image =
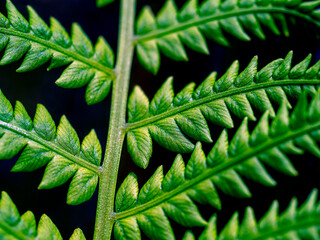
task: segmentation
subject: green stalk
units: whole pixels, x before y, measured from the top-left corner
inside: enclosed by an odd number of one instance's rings
[[[133,46],[135,7],[135,0],[121,0],[120,9],[119,43],[117,56],[116,73],[117,77],[113,84],[111,110],[108,136],[105,156],[100,175],[99,190],[95,228],[94,240],[106,240],[110,239],[114,222],[113,218],[114,210],[115,191],[119,165],[125,132],[123,131],[125,124],[126,108],[130,75],[131,69],[134,46]]]

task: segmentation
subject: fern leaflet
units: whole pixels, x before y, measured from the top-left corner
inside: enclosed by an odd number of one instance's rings
[[[208,224],[198,239],[201,240],[229,239],[249,240],[278,239],[278,238],[285,239],[294,239],[298,240],[303,239],[319,239],[319,234],[320,214],[318,209],[320,204],[317,200],[318,191],[314,189],[310,194],[307,200],[302,204],[300,208],[297,208],[298,203],[296,198],[292,199],[288,207],[280,216],[278,215],[279,209],[279,205],[277,201],[274,201],[265,215],[257,222],[255,218],[253,209],[249,207],[246,209],[243,221],[239,225],[238,213],[235,213],[222,231],[218,234],[216,223],[217,219],[216,215],[212,216],[208,223]],[[183,239],[184,240],[195,240],[195,238],[191,231],[187,231]]]
[[[23,149],[23,150],[12,170],[13,171],[33,171],[43,166],[47,165],[44,175],[39,188],[52,188],[63,184],[73,177],[68,191],[67,202],[74,205],[79,204],[91,198],[96,188],[100,169],[99,165],[101,160],[101,147],[95,132],[92,130],[84,139],[81,145],[77,134],[65,116],[62,116],[60,123],[57,128],[51,116],[48,112],[45,107],[39,104],[36,110],[34,121],[32,121],[22,104],[18,100],[13,111],[13,107],[0,90],[0,159],[11,159]]]
[[[0,62],[1,65],[9,64],[24,57],[22,64],[16,71],[23,72],[32,70],[42,65],[51,60],[48,70],[69,64],[60,77],[56,82],[59,86],[66,88],[78,88],[87,85],[85,97],[88,104],[94,104],[103,100],[109,93],[112,81],[116,77],[113,70],[114,56],[110,47],[103,37],[100,36],[94,48],[91,42],[79,25],[75,23],[72,25],[71,38],[66,31],[56,19],[50,18],[51,25],[50,29],[47,25],[38,15],[34,9],[29,6],[28,9],[30,18],[29,22],[20,14],[10,0],[7,0],[7,11],[8,19],[0,12],[0,50],[5,49],[4,54]]]
[[[168,79],[158,91],[150,103],[148,99],[139,87],[135,87],[129,99],[128,110],[127,139],[129,152],[133,160],[139,167],[147,168],[152,152],[152,139],[169,150],[181,153],[191,152],[195,146],[185,135],[199,141],[212,142],[209,129],[206,120],[228,128],[233,127],[233,121],[229,111],[241,118],[248,117],[249,120],[255,120],[252,106],[263,112],[268,110],[272,118],[275,114],[270,100],[279,104],[285,99],[288,105],[287,95],[297,98],[304,88],[313,95],[316,91],[316,87],[320,84],[319,74],[320,61],[313,66],[308,68],[311,59],[311,55],[293,67],[291,67],[292,53],[291,51],[284,60],[280,59],[273,61],[257,72],[257,57],[254,57],[245,70],[238,74],[239,65],[236,60],[224,75],[217,80],[215,71],[209,75],[206,80],[195,89],[194,82],[188,85],[174,97],[172,85],[172,78]]]
[[[277,114],[269,127],[268,112],[264,114],[251,134],[249,135],[247,117],[243,122],[230,143],[225,129],[206,158],[200,143],[197,144],[186,166],[181,156],[177,156],[171,168],[164,177],[161,165],[143,187],[139,190],[136,177],[131,173],[124,181],[117,192],[116,201],[116,212],[114,216],[115,226],[115,239],[141,239],[139,227],[150,239],[175,239],[167,216],[180,224],[187,226],[203,226],[205,222],[198,211],[194,201],[204,204],[208,203],[217,208],[222,207],[216,188],[229,195],[236,197],[251,197],[250,191],[241,177],[243,176],[256,182],[268,186],[277,184],[268,173],[262,164],[262,162],[285,174],[295,176],[297,172],[288,158],[287,154],[302,154],[304,150],[308,151],[320,158],[320,150],[315,141],[320,142],[320,90],[309,105],[305,94],[303,94],[289,118],[288,107],[284,101]]]
[[[199,7],[196,0],[189,0],[183,7],[179,13],[173,0],[168,0],[155,18],[154,15],[149,7],[145,7],[142,11],[137,21],[136,35],[137,53],[138,57],[142,65],[148,70],[156,74],[160,66],[160,53],[159,49],[168,57],[178,61],[187,60],[188,58],[184,48],[182,42],[192,50],[208,54],[209,52],[203,33],[208,37],[220,44],[224,45],[228,45],[228,41],[224,36],[223,31],[227,32],[237,38],[248,42],[250,38],[244,30],[247,29],[261,39],[266,39],[260,24],[268,27],[274,34],[281,34],[275,22],[277,20],[281,23],[284,34],[289,35],[288,27],[285,16],[302,18],[313,23],[320,27],[320,11],[315,9],[320,5],[318,1],[287,0],[281,1],[267,0],[263,1],[257,0],[206,0]]]
[[[55,225],[47,215],[43,214],[40,219],[37,230],[36,227],[36,221],[34,216],[32,212],[28,211],[21,216],[18,211],[15,205],[9,196],[6,192],[2,192],[0,202],[0,236],[4,239],[38,240],[62,240],[62,237],[59,231]],[[70,238],[70,240],[85,240],[85,237],[81,229],[76,229]]]

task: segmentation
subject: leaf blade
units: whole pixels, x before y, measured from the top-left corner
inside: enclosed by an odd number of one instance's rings
[[[305,61],[309,61],[310,57],[293,67],[291,67],[292,52],[290,52],[284,60],[280,59],[274,61],[268,64],[259,71],[257,68],[258,62],[255,56],[243,71],[239,73],[239,65],[236,60],[220,78],[216,79],[216,72],[211,73],[196,89],[193,83],[186,86],[181,92],[174,96],[174,91],[172,85],[172,78],[168,78],[156,93],[149,105],[149,100],[139,87],[135,87],[129,99],[128,112],[128,123],[126,126],[126,131],[130,136],[135,131],[148,128],[152,139],[170,151],[178,151],[182,153],[191,152],[193,148],[192,143],[189,138],[204,142],[212,142],[207,123],[208,121],[221,126],[229,128],[233,128],[233,121],[231,113],[242,119],[246,117],[250,120],[255,120],[254,112],[256,107],[261,112],[268,111],[271,117],[275,117],[274,108],[274,103],[280,105],[284,100],[289,107],[290,105],[287,95],[292,95],[293,91],[296,87],[303,89],[299,86],[317,88],[320,81],[319,76],[314,75],[311,81],[308,74],[317,68],[317,64],[307,68]],[[299,80],[292,78],[287,74],[294,69],[299,69],[303,68],[302,72],[299,76]],[[152,144],[148,137],[148,155],[144,154],[144,162],[149,163],[147,156],[151,156],[152,152]],[[271,179],[264,174],[266,181],[270,184],[274,184]],[[133,151],[130,151],[131,158],[136,159],[138,155],[135,156]],[[298,97],[301,93],[301,91],[294,93],[293,97]],[[143,151],[136,151],[142,156]],[[295,174],[293,167],[291,173]],[[278,76],[276,81],[273,76]],[[138,144],[135,149],[140,149]],[[260,173],[263,173],[262,167]]]
[[[200,142],[198,143],[185,169],[180,156],[178,156],[165,178],[162,178],[162,169],[156,172],[146,185],[148,189],[155,189],[149,191],[143,190],[149,194],[147,200],[139,201],[127,210],[118,212],[115,217],[120,222],[124,219],[131,217],[143,216],[145,212],[156,209],[163,208],[166,214],[177,222],[177,216],[171,214],[172,209],[162,207],[176,197],[187,193],[193,200],[202,203],[207,203],[200,194],[201,189],[198,185],[210,182],[218,188],[228,194],[237,197],[250,197],[250,193],[247,186],[240,177],[244,176],[248,177],[247,172],[253,172],[246,164],[252,162],[253,157],[256,163],[262,161],[261,153],[266,152],[276,147],[278,151],[287,156],[287,154],[299,154],[300,152],[292,152],[290,148],[285,148],[281,145],[290,142],[297,145],[300,138],[320,129],[320,121],[313,116],[312,120],[304,120],[301,124],[295,125],[289,125],[296,116],[305,115],[309,112],[316,113],[320,107],[320,89],[317,94],[313,99],[311,104],[298,104],[291,115],[285,114],[283,109],[288,109],[286,102],[283,102],[270,127],[266,112],[251,134],[247,132],[247,120],[244,120],[242,125],[229,144],[227,137],[226,131],[223,131],[221,136],[207,158],[202,151]],[[239,230],[237,219],[237,215],[234,216],[223,232],[221,236],[234,238]],[[269,225],[274,222],[275,210],[271,210],[270,217],[266,217],[265,223],[261,225]],[[274,125],[280,121],[283,122],[280,133],[272,130]],[[311,204],[306,204],[300,212],[309,211],[309,206],[315,206],[314,201],[310,200]],[[177,179],[173,181],[180,182],[173,188],[168,188],[171,179]],[[259,172],[261,165],[251,164],[253,170]],[[299,102],[307,102],[306,94],[303,94],[300,98]],[[260,178],[255,176],[251,178],[257,182],[263,183]],[[278,165],[271,165],[276,170],[281,170],[282,166]],[[298,147],[313,152],[305,146],[300,145]],[[179,223],[184,225],[184,219],[180,217]],[[196,194],[191,194],[190,190],[199,192]],[[319,138],[314,136],[313,139],[319,142]],[[270,227],[266,227],[264,231],[270,231]],[[267,163],[272,162],[270,158]],[[286,167],[290,170],[290,166]],[[212,205],[217,204],[213,202]]]
[[[285,36],[289,35],[286,18],[294,18],[301,17],[319,27],[319,19],[315,13],[315,8],[319,7],[319,2],[315,1],[308,7],[303,6],[308,3],[302,1],[298,1],[294,3],[280,4],[271,1],[264,4],[256,0],[246,2],[240,1],[215,1],[209,0],[203,1],[199,7],[196,1],[190,0],[186,2],[179,12],[173,0],[167,0],[163,6],[155,17],[150,8],[146,7],[142,9],[137,22],[137,30],[135,43],[139,49],[137,52],[138,58],[144,67],[153,73],[157,73],[159,68],[159,50],[168,57],[174,60],[179,61],[188,59],[184,49],[178,37],[192,50],[208,54],[208,50],[206,44],[203,34],[220,44],[228,46],[228,41],[224,36],[223,31],[243,41],[250,41],[250,38],[246,31],[249,31],[261,39],[265,39],[265,35],[260,25],[262,24],[271,30],[274,34],[279,35],[280,33],[276,23],[282,25],[282,29]]]
[[[66,65],[71,62],[73,67],[76,65],[78,70],[82,69],[82,71],[71,71],[69,66],[68,71],[64,71],[57,83],[63,87],[72,88],[78,88],[90,83],[94,75],[105,75],[108,80],[106,86],[99,87],[99,90],[94,90],[99,92],[99,96],[87,98],[88,104],[93,104],[103,100],[108,94],[111,82],[115,79],[115,74],[113,70],[114,60],[113,52],[107,42],[101,37],[98,38],[97,44],[93,48],[93,44],[78,24],[72,24],[72,38],[56,19],[50,18],[51,27],[44,22],[34,9],[28,6],[29,17],[29,22],[25,19],[15,7],[10,0],[7,0],[7,6],[8,20],[1,14],[3,21],[0,27],[1,40],[0,43],[0,49],[5,48],[5,52],[0,62],[3,65],[8,64],[23,58],[22,65],[16,70],[19,72],[24,72],[32,70],[41,66],[51,59],[51,63],[48,69]],[[97,85],[97,83],[91,85]]]

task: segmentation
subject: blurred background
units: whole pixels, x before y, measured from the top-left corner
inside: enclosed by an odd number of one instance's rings
[[[240,62],[240,71],[245,68],[253,56],[259,55],[259,69],[272,60],[285,57],[290,50],[294,51],[293,65],[303,60],[309,52],[313,54],[312,64],[320,59],[319,44],[317,37],[319,30],[312,25],[298,19],[294,25],[289,21],[290,37],[274,36],[268,29],[264,28],[267,40],[263,41],[250,34],[252,42],[245,42],[238,40],[227,34],[226,35],[232,47],[226,48],[208,40],[210,55],[196,53],[186,48],[190,60],[186,62],[175,62],[161,55],[161,67],[157,76],[153,76],[141,67],[135,55],[132,71],[130,91],[134,85],[140,85],[150,99],[168,76],[173,76],[175,93],[179,92],[186,84],[192,81],[199,84],[213,71],[217,71],[220,77],[237,58]],[[31,117],[35,114],[36,104],[40,103],[44,105],[52,115],[57,125],[61,116],[65,114],[82,139],[94,127],[103,147],[105,146],[108,126],[110,100],[110,96],[102,102],[93,106],[87,106],[84,98],[85,88],[77,89],[64,89],[56,86],[54,82],[60,75],[64,67],[47,72],[45,65],[35,71],[24,73],[15,73],[22,61],[16,63],[0,67],[0,88],[12,103],[18,100],[24,104]],[[97,193],[87,202],[78,206],[68,206],[65,202],[68,188],[68,184],[51,190],[36,190],[43,176],[44,167],[32,173],[11,173],[10,171],[17,158],[0,162],[0,190],[8,192],[18,207],[20,213],[30,210],[35,213],[37,222],[43,213],[47,214],[57,226],[65,240],[70,237],[74,229],[80,227],[88,239],[92,239],[94,227]],[[292,196],[297,196],[299,203],[304,201],[311,189],[320,187],[320,161],[308,153],[302,156],[292,156],[293,162],[299,172],[299,177],[289,177],[267,168],[278,183],[276,187],[268,188],[246,180],[254,196],[250,199],[238,199],[227,196],[219,191],[222,202],[222,211],[217,211],[210,206],[199,206],[200,210],[207,220],[214,212],[218,212],[218,228],[222,228],[235,211],[239,211],[241,219],[247,205],[252,206],[256,211],[256,216],[258,220],[266,211],[274,198],[280,201],[280,210],[284,210]],[[94,0],[12,0],[19,11],[27,18],[26,5],[31,5],[48,24],[50,16],[56,17],[69,32],[72,22],[78,22],[94,43],[99,35],[104,36],[116,53],[117,46],[118,18],[119,1],[101,9],[96,8]],[[142,170],[133,164],[124,146],[123,155],[120,166],[118,182],[121,183],[128,173],[132,171],[137,174],[140,187],[151,176],[159,165],[163,163],[165,172],[169,169],[176,155],[154,144],[154,152],[147,170]],[[163,4],[164,0],[138,0],[138,11],[146,4],[150,5],[156,13]],[[210,125],[211,134],[213,139],[217,139],[223,128]],[[176,233],[177,239],[181,239],[185,230],[172,222],[173,229],[179,229]],[[0,11],[6,15],[5,0],[0,0]],[[210,151],[212,144],[203,144],[206,154]],[[235,128],[240,125],[241,121],[235,117]],[[176,3],[180,8],[185,1],[180,1]],[[186,162],[191,155],[185,154],[184,159]],[[229,136],[233,135],[235,130],[229,130]],[[251,131],[255,123],[250,122]],[[262,116],[256,111],[256,117]],[[195,228],[196,233],[202,230]]]

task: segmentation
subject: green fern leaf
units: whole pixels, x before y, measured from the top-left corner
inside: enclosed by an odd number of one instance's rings
[[[3,239],[12,239],[33,240],[37,239],[42,240],[62,240],[62,237],[59,231],[49,217],[44,214],[41,217],[37,228],[35,217],[32,212],[28,211],[22,215],[20,215],[15,205],[9,196],[6,192],[2,192],[0,202],[0,234]],[[70,240],[84,240],[86,239],[81,229],[76,229],[70,238]]]
[[[134,236],[134,239],[140,239],[140,231],[137,226],[151,239],[173,239],[172,231],[168,218],[173,220],[184,226],[202,226],[206,224],[197,209],[195,202],[202,204],[210,204],[219,209],[221,205],[216,188],[229,195],[242,198],[252,196],[242,177],[246,178],[267,186],[274,186],[276,183],[266,170],[263,163],[287,175],[296,176],[297,172],[288,157],[289,154],[300,154],[305,150],[320,158],[320,149],[317,144],[320,139],[320,90],[309,105],[307,101],[307,93],[303,94],[299,99],[297,106],[289,117],[287,102],[282,103],[278,112],[270,126],[267,111],[262,117],[251,134],[249,134],[247,117],[229,143],[226,129],[224,130],[208,155],[206,157],[199,142],[197,144],[186,166],[179,154],[168,172],[164,177],[161,165],[143,187],[139,190],[136,177],[131,173],[124,181],[117,192],[116,211],[114,218],[116,222],[115,235],[116,239],[128,239],[128,236]],[[238,228],[235,216],[224,232],[220,233],[227,239],[236,239],[234,226]]]
[[[81,229],[80,230],[79,228],[75,230],[70,238],[70,240],[86,240],[86,239]]]
[[[10,0],[7,0],[7,11],[8,19],[1,14],[0,35],[0,50],[5,49],[4,54],[0,62],[1,65],[9,64],[23,58],[22,65],[16,70],[19,72],[24,72],[32,70],[41,66],[51,60],[48,70],[69,64],[60,77],[56,82],[59,86],[66,88],[78,88],[87,85],[86,96],[86,100],[89,105],[102,101],[108,94],[111,88],[112,80],[116,77],[113,71],[114,59],[114,55],[108,43],[101,36],[94,47],[91,42],[80,26],[75,23],[72,25],[71,38],[66,31],[56,19],[50,18],[51,28],[41,19],[33,8],[28,7],[29,17],[29,22],[23,17],[15,7]]]
[[[255,120],[253,106],[262,112],[268,110],[271,117],[275,115],[271,101],[280,104],[284,99],[290,107],[287,96],[297,98],[303,89],[313,95],[320,82],[318,74],[320,62],[309,68],[310,56],[291,68],[292,51],[283,59],[279,59],[270,63],[259,71],[257,70],[258,58],[254,57],[247,67],[240,74],[238,61],[234,62],[223,76],[216,80],[216,72],[210,74],[195,90],[195,84],[191,83],[175,96],[172,85],[172,78],[168,79],[154,96],[151,103],[139,87],[135,87],[129,99],[128,108],[128,123],[126,127],[128,134],[127,140],[129,152],[133,160],[139,167],[147,168],[152,152],[152,139],[169,150],[181,153],[191,152],[194,146],[187,136],[196,140],[206,142],[212,142],[211,135],[206,120],[227,128],[234,127],[230,112],[241,118],[246,117],[250,120]]]
[[[137,21],[136,36],[137,55],[141,63],[146,69],[155,74],[158,72],[160,65],[160,51],[169,58],[179,61],[183,61],[188,60],[183,44],[195,51],[207,54],[209,53],[204,35],[222,45],[230,45],[222,32],[226,32],[243,41],[249,41],[250,37],[245,30],[248,30],[261,39],[265,39],[261,24],[268,28],[275,34],[279,35],[280,32],[275,22],[279,22],[285,35],[288,37],[289,33],[286,21],[286,16],[293,17],[299,17],[311,22],[320,27],[320,20],[316,9],[319,5],[319,1],[291,1],[287,0],[279,2],[272,1],[244,0],[239,1],[229,0],[225,1],[215,0],[206,0],[198,7],[198,0],[189,0],[179,12],[173,0],[167,0],[163,7],[155,18],[151,9],[148,7],[143,8]]]
[[[182,240],[195,240],[195,237],[191,231],[187,231],[183,237]]]
[[[279,205],[277,201],[274,201],[265,215],[257,222],[252,208],[247,206],[242,223],[240,225],[238,218],[238,213],[234,214],[222,231],[218,234],[217,226],[216,224],[217,218],[214,214],[210,219],[207,226],[198,239],[201,240],[226,239],[252,240],[255,239],[272,239],[276,238],[283,239],[319,239],[319,229],[320,215],[318,210],[319,202],[316,203],[318,192],[315,188],[309,195],[306,201],[298,209],[297,207],[298,203],[296,198],[292,199],[287,209],[280,215],[278,215]],[[195,239],[195,238],[191,231],[187,231],[183,239],[187,240]]]
[[[10,159],[23,150],[12,170],[13,172],[24,171],[33,171],[43,166],[47,165],[44,175],[39,188],[52,188],[61,185],[72,178],[67,197],[67,203],[74,205],[79,204],[90,199],[96,188],[98,180],[99,168],[102,153],[100,144],[94,131],[91,131],[84,139],[81,145],[77,134],[65,116],[62,116],[60,123],[57,128],[51,116],[43,105],[38,104],[33,122],[21,103],[17,102],[14,110],[8,100],[0,90],[0,130],[1,134],[0,143],[0,159]]]

